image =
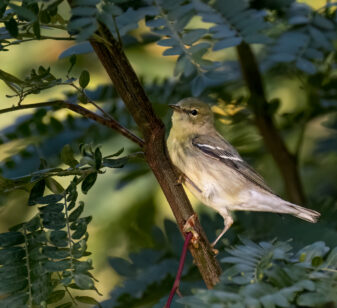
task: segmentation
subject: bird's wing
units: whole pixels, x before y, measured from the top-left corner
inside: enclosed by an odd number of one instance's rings
[[[274,194],[272,190],[266,184],[261,176],[251,167],[245,162],[231,144],[229,143],[220,136],[212,136],[200,135],[192,138],[192,144],[196,149],[200,151],[204,154],[212,158],[222,162],[227,166],[239,173],[248,180],[252,183],[269,192]]]

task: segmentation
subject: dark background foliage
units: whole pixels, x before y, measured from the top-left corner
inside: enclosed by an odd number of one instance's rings
[[[220,282],[214,290],[207,291],[191,258],[187,259],[180,289],[184,297],[174,302],[173,307],[279,307],[337,305],[336,209],[337,141],[336,92],[336,3],[320,1],[297,2],[292,0],[258,1],[146,0],[142,1],[110,0],[77,0],[72,2],[72,8],[63,0],[39,1],[33,0],[13,1],[5,0],[0,3],[0,93],[2,109],[44,102],[43,107],[12,112],[9,108],[1,113],[0,153],[1,157],[0,198],[1,209],[0,224],[0,307],[70,307],[76,304],[86,306],[101,302],[103,307],[163,307],[174,279],[183,242],[166,201],[137,146],[110,129],[65,109],[59,101],[76,104],[111,115],[120,123],[138,135],[138,130],[88,42],[102,24],[120,41],[157,113],[170,128],[168,105],[188,96],[197,96],[211,104],[216,116],[216,124],[219,130],[264,177],[273,190],[284,198],[293,199],[287,187],[288,164],[280,164],[256,118],[273,119],[277,132],[294,162],[300,180],[293,184],[305,189],[294,193],[305,205],[322,213],[322,219],[315,226],[292,217],[261,213],[235,213],[235,223],[219,245],[221,265],[224,271]],[[201,205],[190,196],[201,217],[201,223],[212,241],[222,226],[222,218]],[[255,55],[257,74],[242,78],[240,67],[251,69],[255,65],[242,53],[247,47]],[[263,83],[264,91],[258,94],[257,86],[250,87],[257,79]]]

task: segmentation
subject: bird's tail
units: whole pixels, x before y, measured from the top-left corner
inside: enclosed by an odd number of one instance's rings
[[[244,203],[244,206],[239,206],[232,209],[235,210],[256,211],[267,212],[271,212],[283,214],[289,214],[312,223],[316,223],[319,218],[321,214],[318,212],[286,201],[275,195],[267,194],[255,191],[252,191],[250,195],[250,202]]]
[[[321,214],[319,212],[293,204],[289,202],[285,202],[285,203],[288,207],[289,211],[286,212],[301,219],[312,223],[316,223],[319,218]]]

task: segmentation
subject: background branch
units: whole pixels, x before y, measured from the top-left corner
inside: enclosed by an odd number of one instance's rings
[[[240,64],[244,79],[250,92],[251,100],[251,105],[255,118],[256,124],[263,138],[264,142],[274,159],[282,175],[288,198],[293,202],[297,204],[305,204],[305,198],[301,181],[298,169],[298,161],[297,156],[290,153],[276,127],[271,116],[268,112],[267,104],[268,104],[265,93],[261,74],[255,57],[249,45],[245,43],[242,43],[237,47],[237,51]]]
[[[43,107],[57,106],[69,109],[77,113],[82,115],[87,118],[89,118],[103,125],[113,129],[137,144],[142,148],[144,145],[144,141],[119,123],[110,116],[109,115],[109,119],[102,117],[91,111],[79,105],[72,104],[62,100],[56,100],[52,101],[45,102],[32,104],[19,105],[8,108],[2,109],[0,110],[0,114],[21,110]]]

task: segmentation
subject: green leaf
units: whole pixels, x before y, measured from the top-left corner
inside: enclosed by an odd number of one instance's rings
[[[22,80],[2,70],[0,70],[0,79],[4,81],[5,82],[13,83],[18,85],[20,86],[24,86],[25,84],[26,83]]]
[[[110,159],[104,158],[103,161],[103,165],[104,167],[113,168],[120,168],[124,167],[127,163],[128,161],[128,157],[121,157],[123,158],[114,159]]]
[[[67,73],[68,73],[69,75],[72,70],[75,64],[76,64],[77,58],[75,54],[72,54],[69,59],[70,65],[70,66]]]
[[[174,47],[173,47],[166,49],[163,53],[164,56],[170,56],[177,55],[181,55],[183,52],[182,48],[180,46],[176,46]]]
[[[63,199],[64,197],[63,195],[59,194],[51,194],[46,196],[37,198],[38,199],[36,201],[40,204],[44,204],[55,203]]]
[[[47,272],[54,272],[63,271],[67,269],[71,268],[71,261],[69,260],[63,260],[59,261],[46,261],[43,266]]]
[[[79,6],[72,8],[71,12],[73,14],[71,15],[82,16],[93,16],[95,15],[97,11],[96,7],[88,6]]]
[[[335,247],[329,254],[325,263],[325,266],[328,267],[332,267],[337,269],[337,247]]]
[[[9,19],[11,20],[5,22],[5,26],[7,31],[14,37],[16,38],[18,35],[18,27],[17,23],[14,18]]]
[[[53,292],[48,296],[47,303],[49,304],[57,302],[64,298],[65,294],[65,290],[57,290]]]
[[[27,20],[32,21],[36,20],[37,16],[33,13],[34,12],[26,7],[22,6],[15,5],[17,4],[10,3],[9,6],[13,11],[19,15],[19,17],[23,18]]]
[[[97,147],[94,154],[95,162],[95,166],[96,170],[99,170],[101,168],[102,164],[102,154],[99,148]]]
[[[0,301],[1,305],[6,308],[8,307],[13,308],[20,308],[27,307],[26,303],[27,304],[29,296],[27,293],[17,292],[17,293],[7,296]]]
[[[87,70],[83,70],[80,75],[79,79],[79,83],[80,85],[83,89],[86,88],[90,81],[90,75],[88,71]]]
[[[0,234],[0,246],[3,247],[8,247],[24,243],[25,240],[23,234],[19,232],[8,232]]]
[[[72,222],[77,220],[83,211],[84,207],[84,203],[82,202],[80,202],[80,204],[69,216],[69,222]]]
[[[184,43],[185,44],[190,45],[202,38],[203,35],[207,33],[207,30],[205,29],[194,29],[192,30],[191,30],[185,34],[184,34],[182,39]]]
[[[15,293],[19,291],[24,289],[27,286],[28,282],[26,278],[18,280],[17,281],[12,279],[11,281],[0,281],[0,295],[4,295],[10,293]]]
[[[54,179],[50,177],[45,179],[47,187],[55,194],[62,194],[64,191],[64,189],[61,184]]]
[[[0,280],[3,280],[15,278],[27,277],[27,269],[26,264],[12,264],[14,265],[10,265],[2,266],[0,269]]]
[[[36,182],[32,189],[31,189],[28,201],[28,205],[31,206],[37,204],[37,199],[41,198],[43,195],[45,190],[46,184],[45,180],[43,179],[37,182]]]
[[[110,265],[119,275],[127,277],[132,277],[137,275],[137,267],[133,264],[126,260],[122,258],[116,257],[110,257],[109,259],[109,263]]]
[[[44,247],[43,248],[43,253],[46,257],[54,259],[64,259],[68,257],[69,257],[70,253],[68,248],[63,249],[61,248],[50,246],[46,246]]]
[[[72,308],[73,307],[73,303],[72,302],[69,302],[62,304],[55,307],[56,308]]]
[[[333,47],[331,43],[327,38],[323,32],[316,28],[311,26],[308,27],[309,31],[309,32],[312,38],[318,45],[319,46],[321,46],[328,51],[333,50]]]
[[[85,274],[79,273],[74,275],[74,279],[77,286],[81,289],[88,290],[88,289],[92,289],[94,286],[94,284],[91,277]]]
[[[77,224],[76,222],[76,226],[75,230],[77,230],[72,234],[72,238],[75,239],[79,239],[86,233],[87,229],[87,224],[90,222],[88,222],[83,218],[81,218]],[[89,216],[90,218],[91,221],[91,216]]]
[[[317,256],[313,258],[311,262],[311,263],[313,267],[317,267],[321,265],[323,262],[323,258],[319,256]]]
[[[38,21],[37,21],[33,23],[33,31],[37,39],[40,39],[41,38],[40,29],[40,25]]]
[[[68,144],[64,146],[61,151],[61,161],[67,165],[73,168],[74,168],[80,163],[75,159],[74,154],[74,153],[70,145]]]
[[[312,74],[316,73],[317,70],[314,64],[310,61],[306,60],[302,58],[299,58],[296,62],[296,67],[302,71],[307,73],[308,74]]]
[[[124,149],[124,147],[123,147],[116,152],[115,153],[104,157],[105,158],[115,157],[121,155],[119,154],[123,153]]]
[[[97,172],[93,173],[92,173],[85,177],[85,178],[82,183],[81,188],[83,193],[86,194],[92,187],[95,183],[97,178]]]
[[[35,231],[39,228],[41,227],[41,221],[39,215],[37,215],[34,217],[29,221],[25,224],[26,229],[31,232]]]
[[[334,23],[329,19],[324,17],[317,13],[316,13],[313,18],[313,22],[316,26],[325,30],[334,30]]]
[[[92,265],[92,261],[90,259],[86,261],[79,261],[75,262],[75,272],[78,273],[87,273],[88,271],[93,269]]]
[[[56,246],[61,247],[67,247],[68,245],[68,235],[66,231],[60,230],[55,230],[57,231],[52,231],[49,233],[47,233],[47,236],[50,242]]]
[[[87,296],[76,296],[75,299],[79,302],[87,304],[95,305],[101,308],[102,307],[98,301],[91,297]]]
[[[21,247],[8,247],[10,248],[5,248],[0,250],[0,264],[3,265],[14,263],[18,261],[21,261],[24,256],[25,256],[25,252],[23,248]]]
[[[90,53],[94,52],[93,51],[93,49],[90,43],[88,42],[82,42],[70,47],[62,52],[59,56],[59,59],[62,59],[70,56],[70,57],[72,56]]]
[[[215,51],[223,49],[230,47],[233,47],[238,45],[242,42],[242,38],[240,37],[234,37],[230,38],[227,38],[220,41],[216,42],[213,48],[214,52]]]

